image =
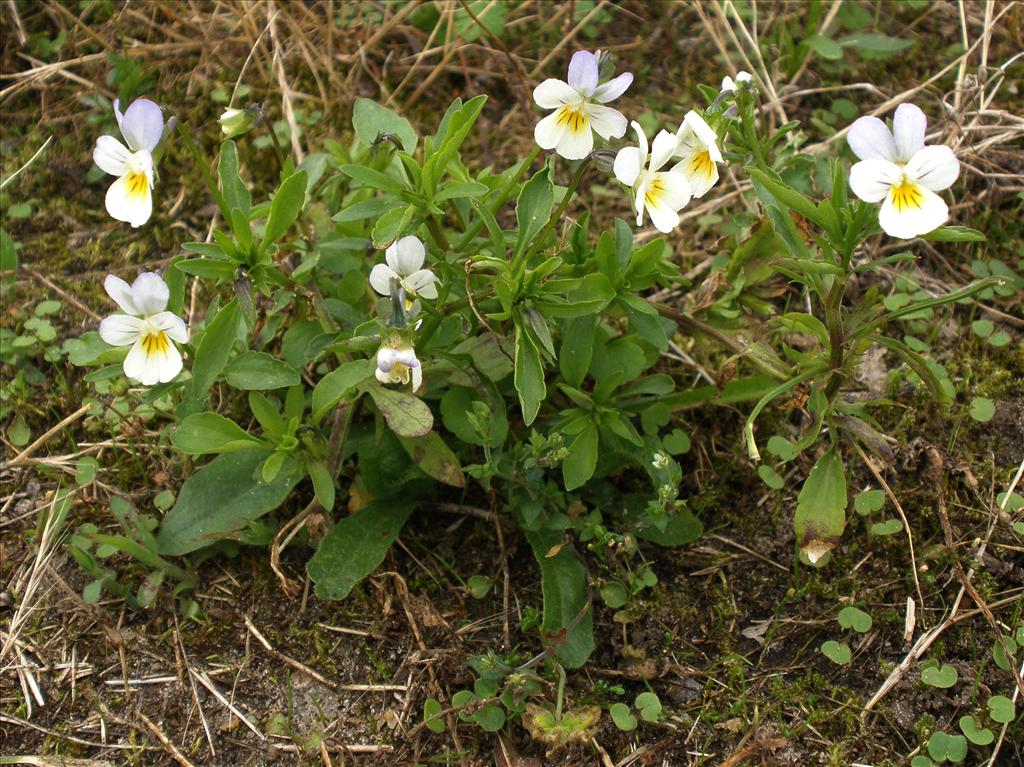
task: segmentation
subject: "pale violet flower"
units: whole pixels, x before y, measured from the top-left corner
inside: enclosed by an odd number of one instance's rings
[[[189,335],[185,322],[173,313],[165,311],[169,296],[168,286],[159,274],[144,271],[131,285],[113,275],[107,275],[104,284],[105,290],[124,313],[111,315],[102,320],[99,327],[99,334],[103,341],[113,346],[132,346],[123,364],[124,372],[128,377],[148,386],[173,380],[182,369],[182,356],[173,342],[187,343]]]
[[[619,111],[603,105],[621,96],[633,81],[632,73],[625,73],[599,85],[599,61],[596,55],[588,51],[579,51],[573,55],[569,65],[568,83],[554,78],[543,81],[534,91],[534,101],[543,109],[556,110],[536,124],[535,139],[541,148],[547,150],[554,149],[559,156],[573,161],[588,156],[594,147],[593,131],[605,139],[622,137],[626,132],[627,120]]]
[[[676,134],[676,144],[674,155],[681,159],[672,170],[683,174],[689,183],[693,197],[700,198],[719,180],[717,164],[723,162],[723,157],[718,146],[718,137],[714,129],[695,111],[691,110],[685,116]]]
[[[691,188],[686,176],[675,170],[665,172],[660,170],[669,160],[676,150],[676,137],[662,129],[655,138],[649,155],[647,138],[639,124],[633,121],[632,126],[637,135],[639,147],[627,147],[620,150],[615,158],[613,170],[617,179],[632,189],[637,217],[637,226],[642,225],[645,208],[656,228],[663,233],[671,232],[679,223],[678,211],[688,203],[691,197]]]
[[[748,72],[744,71],[740,71],[734,80],[731,76],[726,76],[722,81],[720,90],[723,92],[735,92],[738,87],[742,87],[748,83],[752,83],[753,79],[752,75]]]
[[[403,342],[393,342],[381,346],[376,356],[377,367],[375,373],[376,378],[383,383],[393,383],[404,384],[412,383],[412,391],[418,390],[422,383],[422,368],[412,346]]]
[[[862,117],[853,123],[847,137],[851,149],[861,160],[852,167],[849,180],[850,188],[858,198],[867,202],[883,202],[878,216],[880,226],[890,236],[907,239],[931,232],[946,222],[949,216],[947,204],[935,193],[950,187],[959,175],[959,163],[951,148],[943,145],[925,146],[926,115],[913,104],[902,104],[896,109],[892,132],[877,117]]]
[[[436,276],[428,269],[422,268],[427,253],[424,244],[416,236],[406,236],[396,241],[385,250],[386,264],[376,264],[369,274],[369,281],[374,290],[384,296],[390,296],[392,278],[397,281],[405,291],[407,304],[411,306],[412,300],[418,297],[429,299],[437,298]]]
[[[164,123],[161,108],[149,99],[140,98],[132,102],[122,116],[118,100],[113,101],[115,116],[127,147],[113,136],[103,135],[97,140],[93,154],[94,161],[104,172],[119,177],[108,189],[105,199],[106,211],[117,220],[127,222],[134,228],[147,223],[152,211],[152,191],[155,173],[152,153],[162,138]]]

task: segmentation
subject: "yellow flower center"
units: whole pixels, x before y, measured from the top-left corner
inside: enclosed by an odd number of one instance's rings
[[[142,346],[147,356],[151,356],[155,354],[164,354],[169,350],[170,343],[165,332],[161,330],[156,331],[150,331],[145,334],[142,339]]]
[[[891,194],[893,206],[897,213],[902,213],[909,209],[920,210],[924,204],[924,196],[919,186],[914,182],[909,180],[904,177],[899,184],[892,187]]]
[[[714,162],[711,160],[710,153],[706,150],[694,153],[689,162],[689,170],[691,174],[703,176],[709,179],[712,177],[714,170]]]
[[[664,192],[664,188],[660,179],[655,179],[650,183],[645,192],[644,202],[647,207],[655,207],[658,205],[661,194]]]
[[[144,197],[148,194],[149,188],[148,179],[144,172],[136,171],[130,171],[127,175],[127,186],[129,195],[139,197]]]
[[[586,131],[589,127],[589,119],[586,113],[581,108],[568,105],[564,105],[557,111],[556,124],[560,126],[567,126],[572,133],[577,134]]]

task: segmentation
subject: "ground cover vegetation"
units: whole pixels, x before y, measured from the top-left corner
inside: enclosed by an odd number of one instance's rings
[[[1015,3],[730,2],[119,3],[90,1],[5,6],[1,257],[3,418],[1,764],[723,764],[1019,764],[1024,636],[1024,372],[1021,257],[1024,155],[1019,81],[1022,7]]]

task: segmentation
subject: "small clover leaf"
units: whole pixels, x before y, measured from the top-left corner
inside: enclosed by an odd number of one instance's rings
[[[424,702],[423,713],[424,722],[427,729],[439,734],[445,731],[445,724],[440,715],[443,709],[440,703],[435,698],[429,698]]]
[[[870,615],[862,610],[853,606],[847,606],[842,609],[837,616],[837,620],[841,627],[845,629],[852,628],[859,633],[865,633],[871,629],[872,625],[872,619]]]
[[[940,666],[930,666],[921,670],[921,680],[927,685],[942,689],[947,689],[955,685],[958,679],[958,674],[955,668],[947,663]]]
[[[960,718],[959,723],[960,728],[963,733],[970,742],[976,745],[982,746],[991,744],[994,739],[994,734],[990,729],[981,727],[973,716],[967,715]]]
[[[967,740],[963,736],[951,735],[939,731],[932,734],[928,743],[928,752],[932,759],[940,763],[947,760],[951,762],[962,762],[967,755]]]
[[[881,509],[884,505],[885,501],[885,495],[882,490],[874,489],[869,489],[863,491],[856,496],[854,500],[854,507],[856,512],[862,516],[866,516]]]
[[[614,723],[621,731],[631,731],[635,730],[638,724],[638,720],[632,714],[629,707],[623,703],[615,703],[610,706],[609,712]]]
[[[850,662],[852,655],[850,648],[845,642],[841,644],[834,640],[828,640],[821,645],[821,652],[830,660],[839,665],[845,665]]]
[[[984,397],[974,397],[971,402],[969,413],[972,418],[981,423],[985,423],[991,420],[995,413],[995,406],[991,399]]]
[[[1010,699],[1001,695],[996,695],[989,698],[987,703],[989,710],[989,714],[993,721],[1005,724],[1013,721],[1016,715],[1014,702]]]
[[[656,694],[652,692],[644,692],[637,695],[634,704],[640,713],[640,716],[644,721],[651,722],[657,721],[661,716],[662,708],[661,702]]]

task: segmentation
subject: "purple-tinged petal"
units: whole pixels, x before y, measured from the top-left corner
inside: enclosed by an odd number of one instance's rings
[[[153,102],[143,97],[134,101],[125,111],[124,115],[119,121],[121,131],[128,145],[133,151],[146,150],[152,152],[160,142],[163,133],[164,121],[161,108]]]
[[[632,84],[634,77],[632,73],[626,72],[598,86],[592,96],[600,103],[607,103],[621,96],[629,87]]]
[[[598,85],[599,73],[598,59],[590,51],[579,51],[571,57],[568,74],[568,84],[588,98],[593,95]]]

